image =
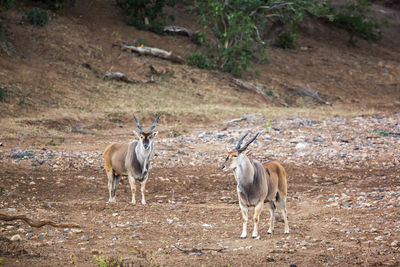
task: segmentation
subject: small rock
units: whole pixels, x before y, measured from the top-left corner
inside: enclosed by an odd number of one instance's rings
[[[28,240],[29,240],[35,235],[32,233],[27,233],[26,235]]]
[[[82,236],[81,239],[85,241],[89,241],[89,237],[85,236]]]
[[[10,238],[11,241],[17,241],[22,240],[21,236],[18,234],[15,235]]]
[[[391,244],[392,247],[399,247],[400,243],[397,241],[393,241]]]
[[[38,237],[38,239],[44,239],[45,235],[43,234],[39,234]]]

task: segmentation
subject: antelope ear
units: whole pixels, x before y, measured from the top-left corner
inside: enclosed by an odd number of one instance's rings
[[[158,135],[158,131],[157,131],[153,133],[152,132],[152,136],[153,138],[157,136]]]
[[[139,139],[140,137],[140,135],[136,132],[138,131],[133,130],[133,132]]]

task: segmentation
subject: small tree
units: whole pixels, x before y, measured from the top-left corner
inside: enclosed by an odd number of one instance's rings
[[[260,59],[264,59],[264,52],[267,45],[261,40],[257,27],[262,27],[266,21],[262,16],[258,16],[257,10],[263,3],[263,1],[257,0],[234,0],[228,1],[213,0],[209,1],[198,1],[197,6],[201,25],[204,26],[206,32],[211,31],[213,38],[205,37],[204,39],[207,43],[208,48],[206,53],[208,61],[213,61],[214,64],[208,63],[206,65],[214,65],[219,69],[223,71],[232,73],[235,75],[239,75],[248,68],[252,66],[255,56],[258,55]]]

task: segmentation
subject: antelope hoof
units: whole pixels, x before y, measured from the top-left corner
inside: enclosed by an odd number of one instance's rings
[[[116,203],[116,199],[114,198],[110,199],[106,202],[109,203]]]
[[[136,205],[136,200],[132,200],[131,203],[131,204]]]
[[[141,203],[142,205],[146,205],[147,204],[145,200],[142,200]]]
[[[269,229],[267,232],[267,234],[272,234],[273,232],[273,231]]]
[[[243,234],[243,232],[240,237],[241,239],[245,239],[247,236],[247,234]]]
[[[284,231],[284,234],[289,234],[289,229],[288,229]]]
[[[260,236],[258,235],[254,236],[253,234],[252,238],[255,239],[260,239]]]

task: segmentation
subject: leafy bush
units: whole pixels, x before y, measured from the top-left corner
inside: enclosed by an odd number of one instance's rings
[[[14,5],[15,0],[0,0],[0,12],[4,11],[13,7]]]
[[[197,68],[204,69],[214,69],[215,67],[213,63],[213,59],[206,56],[202,54],[194,52],[192,55],[187,58],[187,61],[189,65],[199,67]]]
[[[158,33],[162,33],[163,28],[164,24],[164,20],[166,16],[162,11],[166,5],[171,6],[175,6],[175,0],[155,0],[151,1],[143,0],[116,0],[117,4],[123,9],[128,24],[135,26],[139,29],[152,31]]]
[[[371,10],[370,3],[366,0],[357,0],[354,2],[347,3],[339,8],[334,16],[333,23],[340,28],[345,29],[350,35],[350,42],[354,44],[354,37],[358,37],[365,40],[370,41],[379,41],[381,38],[381,33],[379,30],[385,23],[385,21],[379,21],[369,15],[372,13],[372,8]]]
[[[280,34],[277,41],[277,46],[284,49],[292,49],[295,47],[295,43],[297,38],[297,34],[294,32],[286,32],[281,34]]]
[[[48,13],[48,11],[38,8],[34,7],[27,11],[22,18],[22,20],[30,23],[31,24],[39,26],[43,26],[47,24],[49,20]]]
[[[65,5],[67,3],[69,3],[73,5],[75,4],[75,0],[32,0],[35,2],[40,2],[46,4],[49,9],[54,10],[58,10],[62,9]]]

